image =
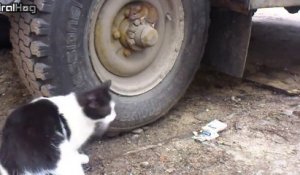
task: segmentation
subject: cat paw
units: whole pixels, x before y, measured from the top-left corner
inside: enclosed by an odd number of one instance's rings
[[[80,158],[81,164],[85,164],[89,163],[89,157],[87,155],[83,154],[79,154]]]

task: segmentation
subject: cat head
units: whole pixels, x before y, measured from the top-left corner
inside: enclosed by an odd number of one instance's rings
[[[114,120],[114,119],[116,115],[114,109],[115,105],[111,98],[111,95],[109,94],[109,90],[111,83],[111,81],[107,81],[103,83],[98,87],[92,90],[82,93],[76,94],[79,105],[81,106],[86,116],[94,120],[107,120],[108,123]]]

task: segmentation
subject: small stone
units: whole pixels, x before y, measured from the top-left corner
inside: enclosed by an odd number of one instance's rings
[[[207,109],[206,108],[206,112],[209,112],[211,110]]]
[[[136,129],[131,132],[134,134],[140,134],[144,132],[145,131],[141,128],[137,129]]]
[[[300,117],[300,111],[293,111],[293,115]]]
[[[177,116],[175,115],[170,115],[169,119],[172,120],[176,120],[177,118]]]
[[[234,126],[236,130],[242,130],[242,127],[240,123],[238,122],[236,122]]]
[[[267,105],[264,103],[257,105],[262,108],[263,108]]]
[[[148,126],[143,127],[144,130],[147,130],[151,127]]]
[[[132,144],[131,140],[128,138],[126,140],[127,144]]]
[[[147,162],[141,162],[140,166],[143,168],[149,168],[150,167],[150,163],[146,161]]]
[[[193,135],[196,136],[198,135],[198,132],[197,131],[193,131]]]
[[[175,168],[170,168],[165,171],[168,173],[173,173],[175,170]]]
[[[241,102],[241,98],[240,98],[233,96],[231,98],[232,101],[237,102],[235,103]]]
[[[134,134],[131,138],[133,140],[137,140],[140,136],[138,134]]]

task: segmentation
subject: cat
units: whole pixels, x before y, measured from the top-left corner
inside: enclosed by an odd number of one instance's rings
[[[3,129],[2,144],[0,150],[0,175],[85,175],[81,164],[87,164],[89,161],[89,156],[77,152],[81,147],[93,134],[96,127],[100,124],[102,130],[106,130],[111,122],[115,119],[116,115],[115,108],[115,103],[113,102],[109,93],[110,81],[107,81],[95,89],[84,93],[71,93],[65,96],[56,96],[48,98],[42,97],[38,98],[27,104],[18,108],[11,113],[8,118]]]

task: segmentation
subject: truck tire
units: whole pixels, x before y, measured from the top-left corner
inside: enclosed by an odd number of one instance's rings
[[[32,94],[38,96],[48,96],[66,94],[72,91],[81,91],[93,88],[107,79],[112,79],[112,93],[116,106],[117,117],[110,128],[110,132],[118,132],[127,131],[151,123],[166,113],[183,95],[198,69],[205,47],[209,22],[209,0],[191,0],[187,1],[175,0],[169,0],[163,1],[153,0],[133,2],[129,0],[119,1],[97,0],[62,0],[35,0],[22,3],[34,3],[38,9],[38,13],[33,15],[27,13],[15,14],[11,16],[11,40],[13,48],[13,56],[23,82]],[[146,17],[140,18],[133,15],[140,14],[145,7],[150,11]],[[120,23],[117,17],[108,19],[115,10],[115,16],[125,15]],[[118,28],[116,33],[114,26],[109,25],[113,23],[120,27],[126,22],[127,28]],[[128,42],[133,37],[128,34],[134,29],[134,42]],[[126,34],[122,33],[123,40],[121,42],[119,30],[126,30]],[[115,57],[123,63],[111,62]],[[122,47],[118,50],[113,50],[112,47]],[[115,56],[105,60],[110,54]],[[112,30],[112,34],[105,32]],[[147,55],[155,53],[152,57]],[[138,36],[138,32],[143,33]]]
[[[0,48],[10,48],[11,46],[11,45],[9,41],[9,34],[10,24],[8,18],[5,16],[0,14],[0,27],[1,25],[0,32]]]

